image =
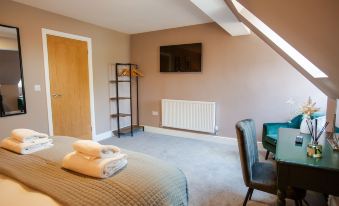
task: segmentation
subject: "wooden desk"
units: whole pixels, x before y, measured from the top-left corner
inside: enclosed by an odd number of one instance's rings
[[[279,132],[276,155],[277,167],[277,178],[278,196],[277,205],[285,205],[286,189],[289,186],[300,188],[307,190],[311,190],[325,194],[339,195],[339,152],[334,152],[331,148],[324,136],[320,138],[320,142],[323,146],[323,154],[322,158],[315,158],[307,157],[306,150],[307,145],[311,140],[311,135],[304,135],[303,144],[300,146],[295,145],[295,138],[297,135],[301,135],[298,129],[281,128]]]

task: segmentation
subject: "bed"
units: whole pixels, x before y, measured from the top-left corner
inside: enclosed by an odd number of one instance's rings
[[[152,157],[131,151],[123,150],[123,152],[128,154],[128,165],[122,170],[112,177],[105,179],[101,179],[93,178],[63,169],[60,165],[64,155],[72,151],[72,143],[77,140],[75,137],[53,137],[54,141],[54,147],[29,155],[19,155],[0,148],[0,198],[2,202],[10,204],[15,202],[20,205],[19,201],[24,201],[25,205],[99,205],[132,205],[177,206],[184,206],[188,205],[188,198],[187,183],[185,175],[178,169],[174,166]]]

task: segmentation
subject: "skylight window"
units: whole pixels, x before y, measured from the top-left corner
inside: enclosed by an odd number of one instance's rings
[[[232,0],[232,1],[238,12],[241,15],[254,26],[269,39],[274,43],[281,49],[291,58],[298,64],[306,71],[315,78],[327,78],[328,76],[316,66],[306,58],[299,52],[287,42],[265,24],[253,14],[244,7],[237,1],[236,0]]]

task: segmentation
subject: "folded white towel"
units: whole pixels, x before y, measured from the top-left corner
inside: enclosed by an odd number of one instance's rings
[[[91,160],[83,156],[81,153],[75,151],[68,154],[64,157],[62,167],[83,174],[94,177],[101,178],[106,178],[111,176],[124,167],[127,163],[127,155],[125,154],[120,154],[115,157],[111,158],[107,158],[101,159],[100,158],[94,159]]]
[[[9,137],[2,140],[0,146],[1,147],[14,152],[21,154],[29,154],[45,149],[47,149],[53,146],[52,141],[52,139],[44,138],[42,138],[37,140],[36,139],[34,143],[22,143],[11,137]]]
[[[120,150],[118,147],[111,145],[102,145],[96,142],[89,140],[79,140],[73,143],[73,148],[74,150],[79,152],[86,156],[88,159],[103,158],[111,158],[117,156],[119,153],[120,155]]]
[[[32,142],[37,139],[42,138],[48,138],[48,135],[46,134],[40,133],[33,130],[27,129],[13,129],[11,133],[11,137],[17,140],[17,141],[25,143]]]

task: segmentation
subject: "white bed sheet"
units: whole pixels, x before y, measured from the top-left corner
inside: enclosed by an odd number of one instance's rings
[[[29,206],[61,206],[61,205],[50,197],[44,194],[37,191],[31,189],[17,181],[10,178],[1,174],[0,175],[0,195],[1,205],[22,206],[22,205]]]

